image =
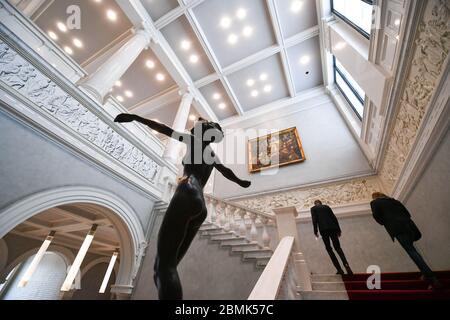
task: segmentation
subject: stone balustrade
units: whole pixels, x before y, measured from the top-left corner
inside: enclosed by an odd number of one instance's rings
[[[232,203],[219,199],[211,195],[205,195],[205,199],[208,211],[208,214],[206,222],[212,223],[224,229],[225,231],[234,233],[235,235],[245,237],[252,242],[258,243],[263,249],[270,249],[272,245],[276,245],[276,243],[272,243],[272,239],[268,229],[269,226],[275,226],[275,216],[273,216]]]

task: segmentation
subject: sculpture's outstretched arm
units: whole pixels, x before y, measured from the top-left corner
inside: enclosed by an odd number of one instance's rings
[[[236,183],[241,186],[241,187],[246,188],[250,187],[251,183],[250,181],[242,180],[236,176],[232,170],[226,167],[219,161],[217,157],[215,157],[215,161],[214,166],[224,177],[231,181]]]
[[[160,133],[179,141],[187,143],[193,137],[187,133],[178,132],[167,126],[158,122],[148,119],[143,118],[137,115],[131,114],[122,113],[117,116],[114,121],[115,122],[123,123],[135,121],[139,122]]]

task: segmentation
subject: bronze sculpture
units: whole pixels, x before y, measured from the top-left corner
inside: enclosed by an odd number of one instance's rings
[[[224,136],[220,125],[200,118],[195,124],[190,134],[176,131],[166,125],[131,114],[119,114],[114,121],[122,123],[136,121],[146,125],[156,131],[186,144],[187,150],[183,161],[184,173],[171,200],[159,231],[157,249],[154,270],[154,280],[158,289],[159,299],[164,300],[182,300],[182,289],[177,270],[177,266],[185,255],[190,245],[207,215],[207,210],[203,194],[203,189],[207,182],[214,167],[227,178],[245,188],[250,186],[252,182],[239,179],[231,170],[222,164],[211,148],[210,143],[217,143],[223,140]]]

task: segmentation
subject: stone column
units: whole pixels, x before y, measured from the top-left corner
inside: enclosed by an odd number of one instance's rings
[[[183,94],[181,102],[179,107],[172,127],[175,131],[184,132],[186,127],[193,99],[193,95],[188,92]],[[176,141],[173,139],[169,139],[165,150],[164,157],[165,158],[175,164],[177,164],[180,147],[180,142]]]
[[[98,101],[102,103],[104,98],[117,81],[119,80],[141,53],[150,44],[151,38],[150,33],[144,29],[139,29],[122,47],[109,58],[92,74],[84,81],[80,85]]]
[[[300,290],[305,291],[312,291],[311,279],[311,275],[303,254],[301,251],[300,241],[296,221],[296,217],[299,215],[295,207],[287,207],[285,208],[275,209],[273,210],[276,215],[277,228],[279,237],[279,240],[287,236],[291,236],[294,237],[294,243],[293,247],[292,256],[296,270],[296,274],[298,281],[298,285],[300,286]]]
[[[112,285],[111,287],[111,291],[110,291],[114,296],[116,301],[117,300],[128,300],[131,298],[133,287],[132,285]]]

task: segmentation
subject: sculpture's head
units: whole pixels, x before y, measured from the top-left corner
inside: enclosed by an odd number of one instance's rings
[[[224,133],[221,127],[218,123],[209,121],[202,118],[200,118],[195,122],[194,126],[191,130],[192,135],[193,135],[207,143],[218,143],[222,141],[224,137]]]

